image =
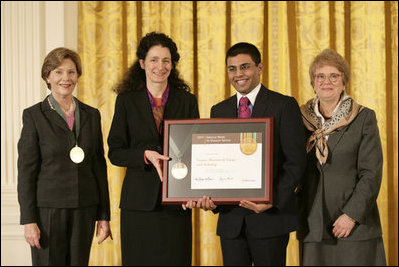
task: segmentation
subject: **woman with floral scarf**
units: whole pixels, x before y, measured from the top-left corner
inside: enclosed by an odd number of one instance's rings
[[[383,162],[381,145],[375,112],[356,103],[344,90],[349,81],[349,67],[344,58],[335,51],[330,49],[326,49],[316,56],[309,69],[310,77],[316,96],[301,107],[303,121],[307,131],[307,141],[308,163],[307,169],[297,193],[300,211],[300,228],[297,234],[300,242],[301,256],[301,265],[333,265],[338,266],[361,265],[386,265],[381,226],[377,204],[377,198],[381,183]]]

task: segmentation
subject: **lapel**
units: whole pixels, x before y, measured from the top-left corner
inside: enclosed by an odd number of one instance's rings
[[[68,126],[66,121],[54,110],[51,108],[48,102],[48,96],[47,96],[42,103],[42,109],[44,114],[47,118],[51,124],[55,124],[56,126],[69,133],[71,133]],[[83,103],[78,100],[77,99],[78,102],[80,114],[80,133],[82,133],[82,130],[89,118],[89,114],[87,111],[87,107]]]
[[[43,112],[45,116],[48,120],[50,124],[54,124],[63,130],[70,132],[70,131],[66,122],[57,112],[50,107],[48,100],[48,95],[41,104],[41,107]]]
[[[177,95],[176,91],[171,88],[170,87],[169,93],[168,100],[167,100],[164,112],[164,116],[163,118],[164,120],[170,118],[177,118],[180,116],[176,113],[178,113],[178,108],[176,108],[180,106],[181,101],[178,94]]]
[[[251,117],[264,117],[268,108],[268,92],[266,88],[262,85],[261,86],[261,87],[256,98]]]
[[[82,130],[86,122],[88,121],[89,117],[89,113],[88,113],[86,105],[83,104],[83,103],[76,99],[77,100],[79,105],[80,119],[80,132],[82,132]]]
[[[328,145],[328,149],[332,152],[335,148],[336,146],[342,138],[345,131],[346,131],[347,127],[347,126],[343,128],[338,130],[329,136],[327,143]]]
[[[230,118],[238,118],[238,114],[237,99],[237,94],[236,94],[225,101],[227,101],[226,105],[227,103],[226,107],[223,107],[223,111],[225,114],[224,118],[225,117]]]
[[[151,106],[146,89],[144,87],[144,89],[134,92],[133,100],[141,113],[139,117],[141,117],[144,125],[149,125],[151,130],[151,133],[156,135],[157,137],[159,134],[156,125]]]

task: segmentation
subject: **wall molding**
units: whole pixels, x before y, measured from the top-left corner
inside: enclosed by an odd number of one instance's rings
[[[22,113],[24,109],[42,100],[49,93],[44,82],[41,78],[41,68],[44,57],[48,52],[56,47],[63,46],[73,49],[77,51],[78,19],[78,1],[1,1],[1,149],[1,260],[1,265],[31,265],[29,245],[25,242],[23,226],[19,224],[20,216],[17,195],[17,164],[18,156],[17,145],[22,127]]]

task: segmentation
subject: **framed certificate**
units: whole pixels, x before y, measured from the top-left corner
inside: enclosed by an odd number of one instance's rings
[[[163,171],[162,204],[178,204],[185,203],[189,200],[197,200],[207,195],[217,204],[236,204],[241,200],[247,200],[257,203],[272,203],[273,129],[273,118],[251,118],[249,119],[199,119],[165,120],[164,131],[164,154],[169,156],[172,160],[164,162]]]

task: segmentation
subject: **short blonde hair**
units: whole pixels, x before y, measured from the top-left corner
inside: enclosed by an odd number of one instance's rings
[[[46,82],[48,89],[52,90],[51,89],[51,85],[47,82],[47,79],[50,74],[50,72],[57,68],[61,63],[63,60],[68,58],[72,60],[75,64],[78,76],[79,77],[80,77],[82,73],[81,62],[80,56],[74,51],[67,48],[61,47],[59,47],[54,49],[50,52],[48,54],[45,58],[42,67],[41,75],[42,79]]]
[[[314,82],[316,69],[320,68],[327,65],[333,66],[337,68],[342,74],[343,84],[345,85],[349,82],[350,76],[349,66],[346,60],[338,53],[335,50],[331,49],[324,49],[322,52],[315,57],[309,68],[309,73],[312,87],[314,87]]]

